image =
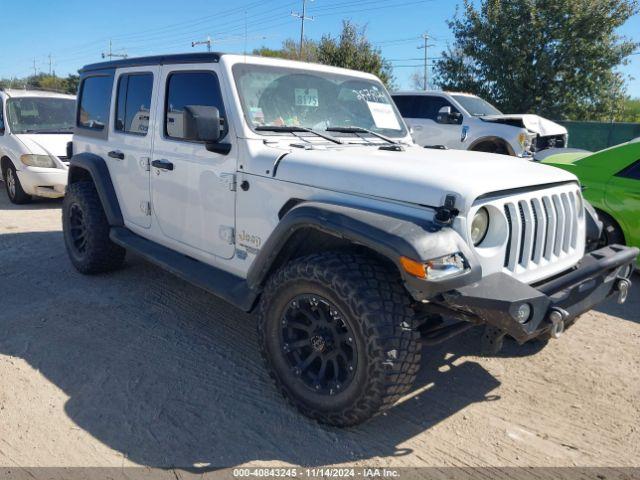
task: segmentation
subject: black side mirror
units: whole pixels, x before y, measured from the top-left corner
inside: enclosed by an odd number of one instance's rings
[[[450,123],[455,124],[462,124],[462,122],[463,118],[461,113],[457,112],[454,112],[450,114],[449,119],[450,119]]]
[[[184,118],[184,138],[209,143],[214,143],[220,140],[222,134],[221,121],[219,111],[216,107],[210,106],[190,105],[185,107]]]

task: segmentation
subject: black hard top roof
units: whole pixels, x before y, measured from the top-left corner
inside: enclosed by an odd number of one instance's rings
[[[83,73],[94,71],[130,67],[153,65],[188,63],[217,63],[222,55],[222,53],[212,52],[203,52],[199,53],[193,53],[175,54],[129,58],[91,64],[85,66],[78,72]]]

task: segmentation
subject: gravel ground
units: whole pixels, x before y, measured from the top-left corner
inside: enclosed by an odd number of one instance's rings
[[[582,318],[559,341],[518,347],[510,342],[498,357],[479,357],[479,332],[473,330],[441,346],[424,350],[422,369],[413,394],[390,411],[357,428],[342,430],[323,427],[298,415],[285,404],[268,379],[257,350],[254,318],[134,257],[128,259],[127,268],[113,274],[89,277],[76,273],[66,257],[61,232],[60,201],[42,201],[23,207],[12,206],[0,191],[0,466],[214,466],[302,464],[311,466],[330,464],[413,466],[634,466],[640,465],[640,280],[638,275],[629,302],[621,308],[612,301]]]

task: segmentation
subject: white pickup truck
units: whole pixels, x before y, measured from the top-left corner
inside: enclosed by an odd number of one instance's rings
[[[412,131],[415,142],[422,146],[488,152],[530,158],[535,153],[548,148],[566,148],[568,141],[568,133],[565,127],[536,115],[526,114],[504,114],[492,105],[479,97],[470,94],[436,91],[420,91],[416,92],[397,92],[392,95],[399,110]]]

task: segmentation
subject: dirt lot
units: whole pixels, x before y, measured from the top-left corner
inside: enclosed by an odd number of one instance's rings
[[[387,413],[356,429],[340,430],[320,426],[291,411],[271,385],[257,352],[254,318],[136,258],[129,258],[127,268],[114,274],[84,278],[73,270],[67,259],[62,240],[59,201],[44,201],[21,208],[9,204],[3,190],[0,194],[0,466],[118,466],[136,464],[159,466],[234,466],[244,464],[337,464],[409,466],[636,466],[640,464],[640,292],[638,275],[630,301],[622,308],[612,302],[585,316],[561,339],[545,347],[509,345],[498,358],[478,357],[479,332],[473,331],[439,347],[425,350],[422,370],[412,396]]]

